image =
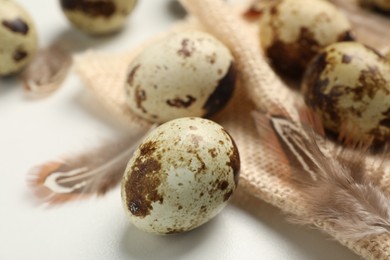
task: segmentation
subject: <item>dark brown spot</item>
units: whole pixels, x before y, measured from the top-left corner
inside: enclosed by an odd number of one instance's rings
[[[243,15],[245,19],[252,21],[254,20],[258,20],[261,16],[263,14],[263,10],[259,9],[258,10],[255,6],[251,6]]]
[[[28,55],[26,51],[19,49],[17,49],[13,54],[13,59],[15,62],[19,62],[25,59],[27,56]]]
[[[143,89],[142,90],[138,84],[135,90],[135,100],[138,108],[140,109],[145,113],[147,113],[146,109],[144,108],[142,104],[146,99],[147,98],[146,93]]]
[[[141,65],[139,64],[135,66],[130,72],[127,79],[127,84],[128,82],[129,86],[132,86],[133,84],[134,78],[137,71],[140,67]]]
[[[206,205],[202,205],[200,209],[201,214],[202,213],[205,213],[207,210],[207,206]]]
[[[355,37],[353,35],[351,31],[346,31],[344,32],[338,36],[337,41],[341,42],[344,41],[355,41]]]
[[[235,66],[232,61],[226,74],[219,82],[213,93],[209,97],[205,103],[202,108],[205,110],[205,117],[209,117],[213,115],[225,106],[228,102],[232,96],[234,91],[236,79],[236,75]]]
[[[176,52],[181,56],[185,58],[186,58],[190,57],[195,50],[195,47],[192,42],[188,39],[183,39],[181,43],[181,49],[180,49]]]
[[[388,90],[387,86],[387,82],[384,78],[378,67],[374,66],[368,66],[370,67],[366,70],[362,70],[361,72],[358,80],[360,84],[360,86],[364,87],[365,92],[372,100],[374,97],[378,92],[378,90],[381,90],[386,91],[386,94],[390,94],[390,90]]]
[[[278,14],[278,7],[276,3],[272,5],[270,9],[270,12],[271,16],[274,16]]]
[[[198,175],[200,173],[204,173],[206,170],[206,165],[202,159],[197,153],[196,156],[196,157],[198,161],[199,161],[201,165],[200,166],[197,170]]]
[[[114,2],[109,0],[96,0],[92,1],[86,0],[62,0],[60,1],[62,9],[69,11],[75,11],[77,10],[86,14],[90,16],[100,16],[107,17],[107,18],[111,16],[115,13],[116,9],[116,6]]]
[[[197,99],[189,95],[186,95],[186,100],[178,98],[172,99],[165,102],[170,106],[180,108],[186,108],[192,105],[196,100]]]
[[[234,140],[230,134],[226,131],[224,130],[225,132],[229,137],[232,143],[233,147],[233,148],[230,154],[229,155],[229,162],[227,162],[227,165],[231,167],[233,171],[234,179],[236,185],[237,185],[239,180],[240,166],[240,159],[239,152]]]
[[[184,209],[183,208],[180,204],[178,207],[178,210]]]
[[[146,142],[140,146],[140,156],[152,156],[152,154],[156,151],[158,147],[157,148],[157,143],[155,140],[154,142],[150,141],[148,142]]]
[[[189,130],[196,130],[199,129],[195,126],[192,126],[192,124],[189,128],[191,129]]]
[[[230,190],[230,191],[224,194],[224,201],[226,201],[230,198],[233,193],[233,190]]]
[[[323,94],[328,86],[329,82],[329,78],[322,79],[321,76],[323,72],[328,66],[327,55],[325,51],[321,51],[311,62],[308,66],[303,78],[302,83],[302,91],[304,95],[305,102],[308,107],[316,109],[319,108],[324,109],[327,111],[331,111],[334,120],[339,120],[339,116],[337,111],[334,111],[332,101],[329,96]]]
[[[229,185],[229,183],[228,182],[224,180],[225,181],[220,182],[219,185],[219,189],[221,190],[225,190]]]
[[[153,209],[152,204],[154,202],[163,202],[163,197],[159,194],[157,189],[161,183],[161,177],[162,177],[160,172],[161,166],[160,162],[154,159],[140,155],[136,160],[134,164],[131,168],[129,177],[125,185],[125,192],[129,210],[133,215],[138,217],[143,218],[150,214],[150,211]]]
[[[28,25],[21,19],[19,18],[15,18],[17,19],[9,20],[3,20],[2,23],[3,26],[16,33],[19,33],[25,35],[28,33],[29,29]]]
[[[214,64],[216,60],[216,53],[212,53],[211,55],[206,56],[206,60],[211,64]]]
[[[208,152],[212,158],[214,158],[218,155],[217,152],[216,148],[212,148],[208,150]]]
[[[385,127],[390,128],[390,117],[388,118],[382,119],[379,123],[380,125]]]
[[[342,56],[342,63],[347,64],[349,64],[351,62],[352,58],[351,56],[344,54]]]

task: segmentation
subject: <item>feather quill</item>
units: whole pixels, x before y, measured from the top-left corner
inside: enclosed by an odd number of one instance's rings
[[[333,149],[329,155],[321,150],[319,143],[325,140],[312,128],[307,125],[294,123],[288,118],[281,116],[273,116],[254,111],[253,115],[258,132],[268,147],[273,148],[282,162],[289,162],[292,174],[292,179],[307,200],[308,211],[299,216],[291,217],[294,222],[302,224],[311,224],[312,220],[330,223],[338,234],[345,238],[357,240],[372,235],[390,232],[390,201],[388,197],[365,173],[366,165],[365,160],[367,145],[354,150],[341,147]],[[383,167],[379,167],[377,171],[383,171]]]
[[[72,156],[68,156],[63,159],[46,162],[31,169],[28,174],[28,183],[36,197],[39,201],[52,205],[59,204],[96,195],[103,195],[113,188],[116,187],[121,180],[127,163],[135,150],[138,146],[139,142],[147,133],[141,137],[125,138],[119,141],[109,141],[96,148]],[[156,127],[152,125],[151,129]]]

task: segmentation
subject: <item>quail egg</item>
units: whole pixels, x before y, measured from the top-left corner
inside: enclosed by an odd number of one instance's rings
[[[232,96],[235,85],[235,69],[232,55],[227,47],[208,33],[197,31],[186,31],[172,34],[148,47],[137,57],[130,64],[127,77],[126,88],[127,104],[134,113],[149,121],[156,122],[165,122],[176,118],[192,116],[199,117],[209,117],[224,107]]]
[[[344,42],[330,45],[320,52],[309,65],[303,80],[302,91],[307,105],[315,110],[322,118],[325,127],[329,130],[337,134],[341,131],[347,131],[352,139],[356,141],[372,139],[379,143],[390,140],[390,67],[385,58],[374,50],[362,44],[355,42]]]
[[[37,34],[34,23],[29,15],[22,6],[21,6],[14,1],[0,0],[0,76],[3,76],[15,73],[22,69],[31,59],[35,53],[37,48]]]
[[[61,6],[65,15],[73,25],[85,32],[92,34],[108,34],[119,30],[124,24],[128,16],[132,11],[138,0],[60,0]]]
[[[307,65],[314,56],[324,47],[332,43],[339,41],[351,40],[351,25],[345,16],[334,6],[330,3],[322,0],[279,0],[274,2],[265,9],[260,22],[260,41],[265,54],[270,60],[274,68],[287,75],[297,78],[301,77]]]
[[[131,222],[140,229],[149,232],[159,234],[170,234],[183,232],[191,230],[205,223],[214,217],[224,208],[237,186],[239,176],[240,160],[237,148],[231,136],[218,124],[208,119],[189,117],[169,121],[154,129],[142,142],[130,160],[123,176],[121,193],[123,205]]]

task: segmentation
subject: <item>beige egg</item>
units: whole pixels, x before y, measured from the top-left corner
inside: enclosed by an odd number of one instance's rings
[[[322,48],[332,43],[340,41],[351,40],[351,25],[347,19],[337,8],[327,1],[319,0],[279,0],[272,3],[264,12],[260,21],[260,41],[265,54],[270,60],[273,66],[281,72],[293,77],[301,77],[303,72],[310,61]]]
[[[198,31],[186,31],[172,34],[146,48],[138,57],[133,60],[129,67],[126,85],[127,104],[134,113],[149,121],[156,122],[163,122],[177,118],[190,116],[201,117],[207,117],[213,115],[224,107],[232,96],[235,85],[235,71],[233,58],[228,48],[210,34]]]
[[[60,0],[61,6],[66,16],[73,25],[85,32],[92,34],[108,34],[117,31],[122,28],[127,18],[134,8],[138,0]]]
[[[231,136],[218,124],[206,119],[198,118],[180,118],[168,122],[160,126],[150,133],[142,142],[127,165],[122,181],[122,202],[131,222],[140,229],[149,232],[159,234],[169,234],[189,231],[207,222],[219,213],[226,205],[229,199],[237,187],[239,175],[240,161],[238,150]]]
[[[372,49],[356,42],[345,42],[330,45],[321,52],[309,65],[303,80],[302,91],[305,98],[306,104],[320,114],[327,129],[337,134],[344,130],[348,131],[351,138],[356,141],[373,137],[374,141],[381,142],[388,141],[390,137],[390,67],[385,58]]]
[[[33,22],[29,14],[25,11],[23,7],[18,4],[14,1],[0,0],[0,76],[3,76],[15,73],[22,69],[29,62],[36,52],[37,48],[37,33]]]

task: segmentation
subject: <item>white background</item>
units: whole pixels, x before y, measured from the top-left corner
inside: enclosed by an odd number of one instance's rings
[[[46,99],[32,100],[24,96],[20,82],[16,78],[0,79],[0,260],[27,259],[213,259],[341,259],[346,260],[359,258],[351,252],[326,236],[317,231],[287,223],[282,213],[273,207],[240,192],[235,194],[235,198],[219,216],[204,226],[186,234],[167,236],[155,236],[136,230],[127,220],[122,207],[118,187],[104,197],[75,202],[55,208],[47,208],[33,204],[26,182],[26,174],[32,166],[58,156],[98,145],[102,140],[125,133],[126,128],[101,109],[85,91],[79,79],[72,71],[61,89]],[[61,12],[58,1],[48,0],[35,1],[27,0],[18,0],[28,10],[35,21],[40,39],[40,46],[44,47],[58,40],[73,46],[74,53],[79,53],[89,48],[93,48],[113,52],[119,52],[128,50],[157,33],[166,29],[178,18],[168,11],[169,0],[140,0],[138,5],[123,31],[119,34],[108,38],[91,38],[72,28]]]

